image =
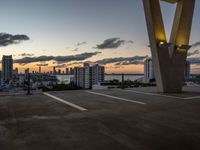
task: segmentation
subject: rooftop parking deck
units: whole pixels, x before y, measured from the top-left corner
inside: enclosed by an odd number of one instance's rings
[[[160,94],[155,92],[155,88],[143,88],[127,89],[123,90],[119,89],[107,90],[73,91],[51,92],[31,95],[3,96],[0,97],[0,149],[3,150],[89,150],[172,150],[189,150],[187,149],[200,150],[200,89],[191,87],[187,87],[182,94]]]

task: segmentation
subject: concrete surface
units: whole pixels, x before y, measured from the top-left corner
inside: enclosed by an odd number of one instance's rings
[[[192,92],[192,87],[184,88],[185,92],[181,94],[175,94],[169,95],[156,93],[156,88],[139,88],[122,90],[118,89],[108,90],[92,90],[93,94],[86,91],[74,91],[48,92],[52,95],[67,102],[87,109],[87,111],[81,111],[57,100],[42,94],[37,94],[29,96],[24,95],[0,97],[0,150],[200,150],[200,89],[195,88],[196,91]],[[138,101],[145,105],[123,100]],[[119,97],[117,99],[110,97]]]
[[[176,93],[182,91],[182,86],[184,79],[184,68],[187,56],[189,45],[190,36],[192,25],[194,8],[195,6],[195,0],[164,0],[164,1],[173,3],[177,2],[176,6],[176,10],[173,24],[171,32],[170,39],[167,39],[160,5],[160,0],[143,0],[145,14],[148,32],[151,50],[154,72],[159,92],[168,93]]]

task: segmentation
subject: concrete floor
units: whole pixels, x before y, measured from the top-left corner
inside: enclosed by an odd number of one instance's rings
[[[87,109],[87,111],[82,111],[43,94],[36,94],[29,96],[24,95],[12,96],[0,96],[0,150],[200,150],[200,89],[189,87],[184,89],[185,92],[181,94],[171,94],[164,95],[156,93],[154,88],[139,88],[122,90],[117,89],[102,91],[75,91],[49,92],[51,95],[78,106]]]

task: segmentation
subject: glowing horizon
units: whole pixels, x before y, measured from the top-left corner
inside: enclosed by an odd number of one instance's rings
[[[7,33],[13,35],[21,34],[26,35],[31,39],[16,44],[16,42],[6,46],[1,46],[0,59],[2,58],[2,55],[13,55],[14,60],[20,59],[26,57],[33,57],[48,56],[59,57],[77,55],[85,53],[101,52],[97,55],[94,55],[86,59],[79,61],[82,62],[88,61],[93,62],[108,58],[127,58],[119,62],[123,65],[116,65],[117,62],[111,63],[106,65],[106,73],[143,73],[143,66],[139,64],[130,61],[129,57],[140,56],[151,56],[146,28],[142,2],[141,0],[121,0],[117,1],[111,0],[109,2],[105,0],[100,1],[86,0],[84,2],[80,0],[67,0],[69,1],[61,0],[58,2],[52,0],[44,1],[38,0],[32,1],[20,0],[18,1],[13,0],[9,1],[4,1],[0,7],[1,26],[1,33]],[[198,64],[196,59],[192,65],[192,73],[200,73],[200,53],[194,51],[200,50],[200,44],[198,44],[200,37],[199,23],[200,17],[198,13],[200,10],[200,1],[197,1],[195,11],[190,45],[197,43],[197,45],[190,49],[191,56],[188,58],[198,58]],[[165,2],[161,2],[166,29],[166,35],[169,36],[171,29],[175,8]],[[30,68],[30,70],[38,70],[37,64],[47,63],[49,65],[41,68],[46,71],[50,71],[52,66],[61,65],[59,64],[52,64],[58,62],[50,60],[52,61],[41,61],[30,63],[26,65],[15,64],[14,67],[18,67],[21,73],[26,68]],[[74,61],[61,64],[68,65]],[[112,45],[105,43],[110,41]],[[63,67],[62,71],[67,67]]]

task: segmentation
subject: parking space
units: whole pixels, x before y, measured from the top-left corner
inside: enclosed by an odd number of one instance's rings
[[[128,99],[130,99],[141,102],[148,104],[152,104],[155,105],[161,103],[159,104],[163,104],[163,102],[164,100],[166,105],[168,102],[172,103],[176,102],[179,98],[177,100],[177,97],[165,96],[161,96],[155,93],[149,93],[143,92],[132,90],[126,90],[116,89],[114,90],[106,90],[104,91],[100,90],[102,91],[98,90],[93,92],[95,92],[103,94],[110,95],[117,97],[122,97]]]
[[[123,90],[119,89],[107,90],[93,90],[72,91],[54,92],[50,92],[48,93],[56,97],[53,97],[55,98],[49,97],[51,98],[58,102],[60,102],[55,99],[60,99],[64,101],[64,102],[71,103],[67,106],[72,107],[74,107],[69,105],[76,105],[76,107],[80,107],[90,112],[91,111],[97,111],[99,112],[108,110],[109,111],[127,111],[131,110],[131,111],[135,110],[143,112],[144,111],[152,111],[151,113],[154,111],[169,111],[169,113],[173,112],[174,111],[180,111],[180,113],[184,109],[190,109],[190,107],[195,107],[194,104],[199,104],[200,102],[200,98],[195,94],[199,94],[197,93],[192,93],[185,91],[182,96],[181,98],[180,94],[175,95],[169,94],[161,94],[154,92],[148,92],[144,90],[146,89],[141,89],[144,91],[141,91],[139,87],[138,89],[129,89]],[[187,97],[190,95],[192,97]],[[189,110],[188,113],[190,112]]]
[[[183,92],[181,93],[164,93],[166,94],[161,93],[157,93],[157,91],[156,87],[148,87],[136,88],[128,89],[126,90],[134,93],[137,93],[143,95],[151,95],[155,96],[168,98],[183,99],[200,99],[200,87],[185,87],[187,86],[183,87]]]
[[[178,96],[169,95],[165,94],[164,95],[157,93],[142,91],[135,89],[127,89],[123,90],[119,89],[114,89],[112,90],[101,90],[85,91],[88,93],[92,95],[96,95],[97,96],[102,97],[105,99],[111,98],[116,102],[122,102],[124,98],[125,99],[123,103],[127,103],[130,106],[135,107],[144,107],[147,109],[151,109],[149,108],[155,109],[159,109],[174,108],[174,109],[185,105],[185,103],[192,102],[191,98],[189,101]],[[140,106],[136,105],[138,101],[140,103],[147,105],[145,106]]]
[[[120,97],[106,97],[102,95],[98,95],[90,93],[88,92],[94,92],[92,91],[86,91],[82,90],[83,91],[72,91],[54,92],[48,92],[51,94],[66,101],[85,108],[89,111],[93,111],[97,110],[98,111],[102,110],[115,109],[124,109],[130,107],[140,107],[136,105],[140,105],[147,104],[139,101],[137,101],[135,102],[133,98],[129,100],[119,99]],[[132,105],[129,104],[132,103]],[[98,92],[99,94],[99,91]]]
[[[90,90],[51,92],[41,94],[37,94],[29,96],[25,95],[0,97],[0,147],[4,150],[51,150],[58,149],[89,150],[93,149],[98,150],[107,149],[112,150],[130,150],[134,149],[147,150],[152,150],[161,149],[165,150],[177,149],[186,150],[191,149],[198,150],[200,146],[199,142],[200,138],[200,98],[190,99],[185,98],[197,97],[199,92],[192,92],[186,91],[187,94],[180,98],[179,95],[164,95],[155,93],[153,87],[151,90],[136,88],[138,89],[130,89],[122,90],[118,89],[106,90]]]
[[[41,94],[38,94],[34,95],[29,95],[31,96],[24,95],[10,96],[6,96],[0,97],[0,124],[6,123],[9,122],[15,122],[18,120],[42,119],[47,119],[56,118],[55,116],[59,117],[63,115],[64,114],[69,114],[75,112],[77,112],[77,110],[72,108],[68,106],[64,106],[63,104],[57,102],[52,99],[46,97],[45,95]]]

